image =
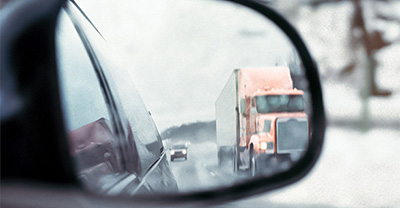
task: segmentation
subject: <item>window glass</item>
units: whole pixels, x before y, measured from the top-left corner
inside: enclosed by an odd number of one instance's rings
[[[263,131],[266,133],[269,133],[271,129],[271,120],[265,120],[264,123],[264,127]]]
[[[267,96],[257,96],[257,112],[262,113],[283,112],[299,112],[304,111],[304,104],[302,95],[269,95]]]
[[[61,74],[61,78],[67,83],[61,88],[67,88],[65,99],[67,117],[71,117],[68,123],[78,129],[70,132],[70,138],[73,155],[76,159],[79,173],[85,185],[95,192],[108,195],[126,195],[130,196],[143,190],[163,190],[168,186],[177,188],[168,166],[160,165],[161,160],[166,162],[161,139],[147,109],[129,77],[127,68],[121,66],[121,56],[110,47],[77,7],[71,3],[65,10],[68,16],[60,19],[60,42],[66,42],[59,44],[63,50],[71,50],[67,58],[61,49],[62,59],[69,59],[65,61],[59,61],[63,65],[68,65]],[[91,125],[90,134],[86,131],[82,132],[76,123],[83,124],[98,117],[105,118]],[[152,171],[159,174],[158,182],[145,180]],[[85,79],[84,86],[78,87],[73,83],[77,79]],[[68,82],[69,77],[65,78],[71,71],[77,71],[72,76],[71,83]],[[112,132],[107,117],[108,109],[113,130]],[[75,64],[76,56],[86,56]],[[88,150],[81,152],[80,145]],[[92,110],[89,115],[83,115],[88,110]],[[68,20],[68,26],[63,26],[64,21]],[[82,93],[82,100],[75,99]],[[70,115],[72,111],[77,112],[74,117]],[[63,31],[62,27],[69,27],[69,29]],[[77,65],[70,70],[72,64]],[[86,138],[81,138],[83,133]],[[89,86],[90,90],[84,88]],[[85,100],[90,98],[90,102]],[[68,37],[73,35],[77,37]]]
[[[83,44],[80,39],[72,23],[64,11],[62,12],[60,18],[57,30],[57,40],[56,40],[61,96],[70,147],[70,154],[74,158],[78,176],[86,187],[97,192],[103,192],[109,187],[117,181],[116,176],[120,175],[122,169],[119,160],[119,155],[116,146],[116,140],[110,119],[108,106],[104,98],[104,94],[98,78]]]
[[[60,69],[59,74],[63,99],[65,104],[64,108],[67,121],[67,126],[71,131],[102,118],[109,120],[108,110],[97,77],[84,47],[79,38],[78,34],[75,32],[72,24],[66,16],[59,28],[59,35],[57,39],[58,43],[58,52],[63,55],[58,58]]]

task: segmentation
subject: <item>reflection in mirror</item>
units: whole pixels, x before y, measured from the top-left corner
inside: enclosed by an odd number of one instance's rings
[[[153,185],[157,182],[144,182],[139,180],[156,180],[157,177],[145,177],[155,165],[163,165],[163,171],[168,168],[171,173],[166,175],[176,182],[179,191],[185,192],[231,185],[235,183],[261,176],[270,176],[289,169],[297,161],[307,149],[311,130],[309,119],[311,115],[309,90],[300,59],[293,45],[287,37],[275,24],[258,13],[240,5],[223,1],[183,0],[157,2],[135,1],[135,6],[129,1],[116,4],[106,1],[96,1],[96,7],[103,6],[109,10],[124,11],[128,14],[116,12],[106,16],[112,21],[104,21],[104,11],[91,8],[88,2],[82,2],[81,6],[94,23],[98,22],[105,38],[109,37],[110,43],[130,57],[128,62],[116,59],[112,61],[125,63],[123,69],[127,71],[151,114],[160,134],[163,146],[159,160],[154,159],[148,160],[150,165],[144,166],[145,155],[140,152],[140,145],[150,146],[136,141],[135,135],[138,130],[147,129],[129,124],[128,131],[132,131],[141,166],[146,167],[135,180],[135,186],[148,183]],[[117,102],[139,102],[131,97],[116,95]],[[126,154],[117,151],[120,168],[126,167],[124,158]],[[152,185],[151,191],[170,190]],[[125,143],[116,141],[114,149],[118,150]],[[114,75],[112,82],[117,84],[124,82]],[[122,109],[121,114],[131,115]],[[158,146],[153,143],[157,148],[157,157],[160,153]],[[133,112],[138,109],[124,109]],[[154,10],[143,12],[145,8]],[[157,12],[157,16],[149,15]]]

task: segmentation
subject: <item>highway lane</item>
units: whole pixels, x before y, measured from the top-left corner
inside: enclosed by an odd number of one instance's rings
[[[237,180],[237,176],[227,170],[221,169],[218,165],[217,151],[217,147],[215,143],[211,142],[205,142],[201,143],[196,143],[189,146],[188,151],[188,158],[186,161],[184,158],[180,159],[176,159],[172,162],[170,159],[170,155],[168,151],[167,158],[172,171],[178,184],[178,189],[182,192],[212,188],[229,185],[235,182]]]

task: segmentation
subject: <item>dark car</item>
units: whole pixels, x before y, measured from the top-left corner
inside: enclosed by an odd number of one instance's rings
[[[171,161],[174,161],[174,159],[179,158],[185,158],[183,159],[187,160],[187,154],[188,154],[186,145],[175,145],[170,148],[170,153]]]

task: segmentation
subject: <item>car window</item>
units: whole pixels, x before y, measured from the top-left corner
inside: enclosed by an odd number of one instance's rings
[[[101,78],[107,78],[106,82],[104,86],[112,96],[114,100],[110,101],[110,106],[118,111],[115,113],[118,132],[120,137],[119,142],[120,142],[121,154],[124,158],[124,165],[128,171],[135,172],[141,175],[146,173],[153,166],[163,153],[163,148],[161,138],[148,110],[134,84],[128,71],[128,68],[120,63],[124,57],[112,48],[96,29],[80,11],[76,5],[72,4],[68,4],[67,11],[72,18],[73,22],[78,25],[84,38],[90,46],[88,47],[90,51],[94,55],[95,63],[101,70]],[[139,163],[137,166],[132,163]]]
[[[110,115],[108,106],[104,97],[104,93],[90,59],[82,43],[69,18],[62,12],[58,28],[57,45],[57,54],[63,54],[58,56],[59,76],[62,103],[70,147],[70,154],[74,158],[78,176],[86,187],[98,191],[102,191],[105,187],[109,186],[117,181],[116,175],[122,175],[123,171],[120,160],[121,157],[117,149],[117,142],[118,137],[114,134],[113,124],[110,120]]]
[[[71,131],[102,118],[110,120],[107,107],[105,103],[101,87],[94,71],[92,65],[83,45],[80,41],[78,34],[63,37],[59,35],[58,40],[60,45],[58,53],[63,54],[59,60],[59,64],[62,65],[59,76],[60,76],[61,88],[65,105],[64,107],[67,117],[67,127]],[[66,23],[60,27],[61,33],[59,34],[65,34],[74,30],[72,24],[64,18]]]
[[[131,82],[118,66],[110,54],[109,48],[104,45],[104,40],[101,36],[74,5],[68,5],[60,16],[57,33],[58,59],[60,71],[60,85],[70,145],[71,155],[75,160],[78,176],[86,187],[93,192],[108,195],[132,195],[153,190],[176,189],[176,185],[167,166],[161,163],[167,164],[161,139],[149,112]],[[153,180],[145,180],[152,177]]]

